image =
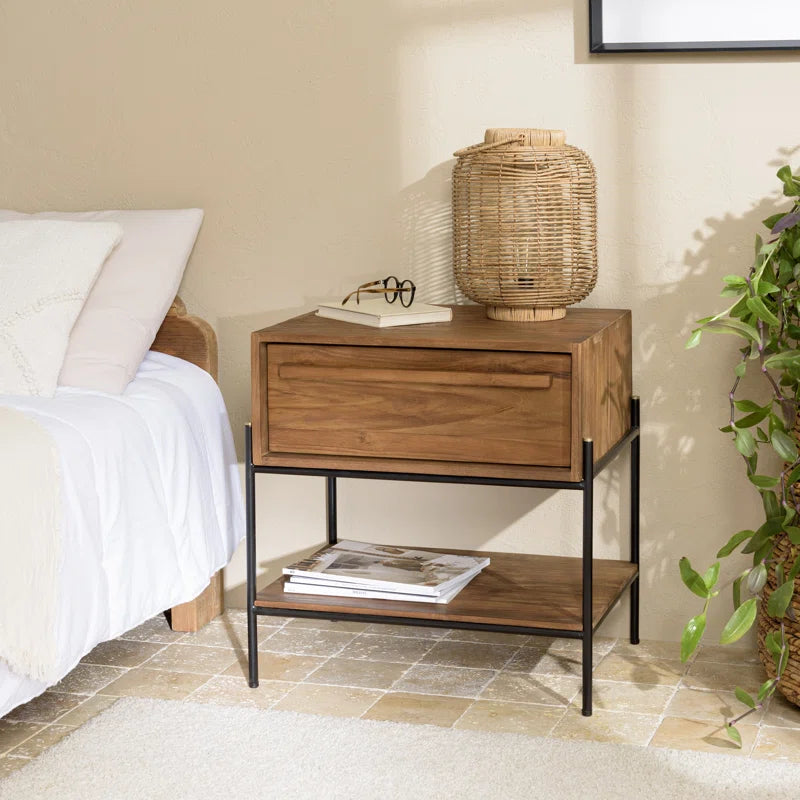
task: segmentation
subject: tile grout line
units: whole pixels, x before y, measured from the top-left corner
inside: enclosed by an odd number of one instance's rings
[[[691,667],[691,663],[684,665],[684,669],[675,686],[660,715],[658,721],[652,734],[648,739],[645,745],[646,748],[651,748],[653,740],[658,732],[667,716],[666,712],[681,688],[689,688],[684,686],[683,679]]]
[[[292,685],[287,693],[270,701],[265,708],[272,709],[290,692],[300,685],[329,686],[347,689],[369,690],[378,692],[378,696],[360,716],[362,718],[406,677],[412,668],[423,665],[423,660],[440,642],[460,642],[466,644],[491,646],[502,642],[464,640],[451,637],[460,635],[456,629],[443,629],[447,631],[440,637],[427,637],[411,635],[403,635],[396,631],[389,634],[381,634],[379,630],[370,631],[366,628],[356,633],[335,652],[327,656],[300,681],[280,681]],[[424,641],[429,641],[429,645],[416,661],[407,664],[402,672],[387,689],[366,686],[350,686],[343,684],[323,684],[309,683],[307,680],[333,659],[341,657],[341,653],[354,641],[364,634],[390,636],[401,639],[418,639]],[[36,722],[40,727],[12,748],[0,754],[0,758],[31,759],[23,755],[12,755],[12,752],[53,726],[64,726],[76,730],[90,720],[86,720],[80,725],[74,726],[61,722],[64,717],[88,703],[93,697],[102,696],[115,697],[111,695],[102,695],[102,690],[132,670],[143,668],[188,674],[201,675],[206,678],[201,684],[190,691],[182,700],[191,702],[192,696],[214,679],[223,675],[219,669],[212,674],[187,672],[181,669],[147,666],[149,661],[174,644],[230,651],[230,647],[193,642],[188,634],[183,634],[173,641],[167,642],[151,642],[139,639],[126,639],[124,634],[116,638],[129,642],[143,642],[160,645],[159,649],[138,665],[125,667],[114,664],[99,664],[88,661],[79,662],[90,666],[108,667],[121,670],[120,674],[99,688],[84,696],[77,692],[52,692],[58,694],[82,696],[83,698],[76,706],[63,712],[47,723]],[[499,668],[470,667],[448,664],[425,664],[425,666],[476,670],[487,669],[491,674],[473,696],[453,695],[443,695],[470,701],[457,719],[448,727],[452,728],[475,706],[490,683],[502,674],[516,674],[507,667],[523,649],[540,644],[541,637],[524,636],[522,642],[517,645]],[[672,686],[672,690],[662,712],[658,715],[658,721],[654,732],[644,746],[650,747],[655,736],[661,725],[668,717],[666,713],[678,692],[684,689],[711,694],[726,690],[704,687],[689,686],[685,681],[694,664],[711,664],[737,666],[726,660],[694,659],[684,666],[677,683]],[[564,706],[520,700],[496,700],[502,704],[520,704],[551,709],[561,709],[563,713],[559,714],[548,731],[544,736],[551,738],[554,730],[567,715],[580,690],[576,690],[575,694]],[[764,718],[774,699],[766,705],[760,720],[756,724],[757,730],[752,746],[744,757],[751,758],[762,738],[765,725]],[[261,641],[267,641],[280,631],[288,627],[290,619],[284,619],[279,626],[265,626],[269,632]],[[546,684],[547,678],[570,677],[570,673],[531,673],[526,673]],[[592,667],[593,681],[596,670],[613,651],[620,639],[614,639],[611,646]],[[548,647],[543,648],[558,661],[565,659],[570,660],[574,653],[570,650],[549,652]],[[618,684],[642,683],[654,686],[665,684],[650,684],[640,681],[604,679],[603,682]],[[673,660],[657,656],[643,656],[635,655],[636,661],[661,660]],[[278,655],[308,656],[308,653],[298,653],[259,650],[259,652],[272,652]],[[343,659],[347,660],[377,663],[398,663],[367,659]],[[435,692],[417,692],[412,690],[408,693],[423,696],[433,696]],[[647,713],[630,711],[626,712],[634,715],[655,716]],[[615,713],[624,713],[624,709],[603,709]],[[307,628],[307,630],[322,631],[326,628]],[[240,654],[236,653],[234,664],[238,663]],[[50,748],[45,747],[34,758]],[[793,730],[791,725],[781,726]],[[219,624],[223,624],[223,620],[219,619]]]
[[[450,633],[452,629],[443,629],[447,631],[440,637],[415,637],[411,636],[407,637],[398,636],[398,638],[415,638],[421,641],[431,641],[430,646],[420,656],[417,660],[408,664],[402,675],[397,678],[389,687],[383,690],[381,696],[377,697],[375,700],[358,718],[363,719],[370,710],[387,695],[392,692],[397,683],[414,667],[420,664],[423,658],[434,648],[436,644],[444,640]],[[391,636],[395,634],[390,633],[385,635]]]

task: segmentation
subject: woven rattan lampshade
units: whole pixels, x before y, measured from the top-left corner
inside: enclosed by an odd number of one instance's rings
[[[454,271],[457,284],[467,297],[486,306],[489,318],[513,321],[542,321],[564,317],[567,306],[585,298],[595,286],[597,275],[596,199],[595,171],[591,160],[582,150],[566,144],[563,130],[507,129],[487,129],[484,143],[457,151],[453,177]]]

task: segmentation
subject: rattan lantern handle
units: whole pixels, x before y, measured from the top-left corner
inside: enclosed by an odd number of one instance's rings
[[[523,143],[525,139],[525,134],[520,134],[515,136],[489,143],[480,143],[463,148],[454,152],[453,155],[458,158],[492,149],[512,143]]]

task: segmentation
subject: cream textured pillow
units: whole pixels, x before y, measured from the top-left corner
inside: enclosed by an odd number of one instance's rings
[[[148,350],[177,292],[203,218],[201,209],[127,210],[84,212],[44,212],[32,215],[0,210],[0,220],[22,218],[67,220],[80,222],[103,221],[120,223],[124,239],[108,260],[99,276],[73,329],[59,379],[59,384],[121,394],[132,379]]]
[[[107,257],[123,236],[121,227],[114,223],[82,223],[58,221],[26,221],[0,222],[0,394],[53,396],[67,348],[70,332]]]

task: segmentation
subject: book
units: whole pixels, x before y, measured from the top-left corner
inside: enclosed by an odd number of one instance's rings
[[[361,300],[360,304],[351,303],[344,307],[340,302],[319,303],[317,314],[322,317],[371,326],[379,328],[440,322],[448,322],[452,320],[452,309],[448,307],[421,303],[415,303],[407,308],[402,306],[399,301],[391,304],[381,298]]]
[[[285,592],[302,594],[389,600],[397,600],[403,602],[423,602],[441,604],[449,603],[474,577],[473,576],[451,587],[448,591],[435,596],[414,593],[385,591],[353,585],[349,587],[343,584],[332,584],[299,582],[296,577],[290,577],[285,580],[283,588]]]
[[[408,549],[397,546],[374,544],[346,540],[320,550],[308,557],[283,568],[283,574],[338,582],[364,589],[370,588],[386,591],[408,591],[410,586],[416,594],[437,596],[477,574],[490,563],[489,557],[477,557]]]
[[[287,577],[287,581],[291,581],[294,585],[306,585],[310,587],[317,587],[322,586],[327,587],[353,589],[368,590],[377,590],[374,586],[362,584],[350,583],[345,583],[340,581],[323,578],[319,579],[296,575]],[[419,595],[419,591],[413,586],[398,586],[398,588],[390,590],[392,594],[397,594],[399,600],[401,595]],[[474,578],[480,571],[464,579],[464,585]],[[425,595],[427,598],[431,595]]]

